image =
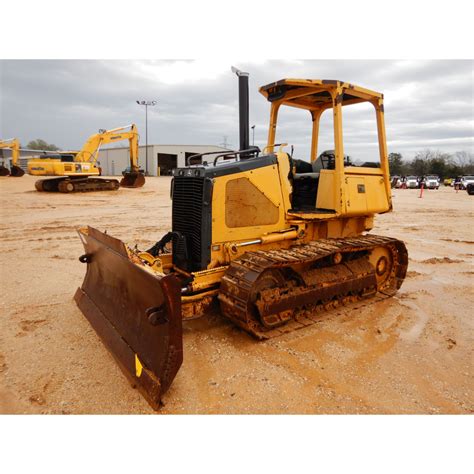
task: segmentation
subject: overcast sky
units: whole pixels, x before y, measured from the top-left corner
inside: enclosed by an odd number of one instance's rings
[[[254,62],[220,60],[210,61],[22,60],[15,61],[3,60],[0,64],[0,138],[18,137],[24,146],[31,139],[41,138],[64,149],[80,149],[87,137],[101,128],[111,128],[136,122],[141,136],[141,145],[145,142],[145,114],[143,108],[135,104],[137,99],[157,100],[157,106],[149,109],[148,143],[167,144],[221,144],[226,140],[229,145],[238,146],[238,124],[237,79],[230,71],[231,63],[250,73],[250,122],[255,125],[255,145],[265,146],[268,127],[269,104],[258,92],[259,86],[287,77],[343,80],[385,93],[385,114],[389,151],[400,152],[409,159],[419,150],[429,148],[450,152],[463,150],[473,153],[474,100],[473,61],[465,60],[398,61],[394,60],[313,60],[301,61],[277,60]],[[345,152],[357,159],[370,159],[374,156],[376,135],[374,112],[362,106],[346,107],[344,116]],[[276,138],[294,145],[296,158],[308,159],[311,124],[307,112],[293,109],[281,112],[281,124]],[[332,146],[330,114],[323,119],[321,151]]]

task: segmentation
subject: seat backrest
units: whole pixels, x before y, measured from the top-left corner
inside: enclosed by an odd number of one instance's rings
[[[314,173],[319,173],[322,168],[322,163],[320,158],[317,158],[316,160],[312,162],[312,169]]]
[[[320,173],[309,172],[311,173],[296,173],[292,176],[295,180],[306,179],[312,178],[315,179],[319,178]]]

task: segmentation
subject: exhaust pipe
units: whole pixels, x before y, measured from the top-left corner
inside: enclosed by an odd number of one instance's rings
[[[241,71],[233,66],[230,69],[239,77],[239,150],[249,150],[249,78],[249,73]],[[249,155],[246,156],[242,155],[242,158],[248,157]]]

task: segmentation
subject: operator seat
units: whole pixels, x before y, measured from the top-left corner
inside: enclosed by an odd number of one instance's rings
[[[293,182],[292,205],[293,210],[300,211],[315,209],[316,205],[316,200],[319,178],[319,172],[314,172],[314,163],[310,163],[302,160],[293,160],[293,165],[296,171],[292,174]]]

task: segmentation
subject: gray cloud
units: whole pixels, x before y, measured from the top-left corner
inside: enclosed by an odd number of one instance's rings
[[[101,128],[110,128],[136,122],[144,140],[144,112],[135,102],[136,98],[157,99],[159,104],[149,112],[149,142],[162,143],[220,144],[226,135],[228,143],[236,146],[238,142],[237,82],[225,60],[207,64],[193,61],[163,61],[5,60],[0,62],[0,137],[18,136],[23,144],[34,138],[41,138],[67,149],[80,148],[89,135]],[[389,150],[400,152],[410,159],[418,150],[429,147],[451,152],[462,150],[473,152],[473,61],[465,60],[400,61],[396,60],[315,60],[287,61],[273,60],[257,62],[239,62],[237,66],[250,72],[251,93],[250,97],[251,123],[256,125],[256,144],[263,147],[266,142],[269,105],[258,92],[258,86],[286,77],[341,79],[384,93],[386,102],[386,121]],[[345,118],[346,151],[359,159],[374,155],[375,134],[373,112],[354,109]],[[295,145],[295,156],[307,159],[309,150],[311,124],[307,112],[287,110],[281,121],[278,137]],[[332,144],[329,117],[322,129],[322,146]]]

